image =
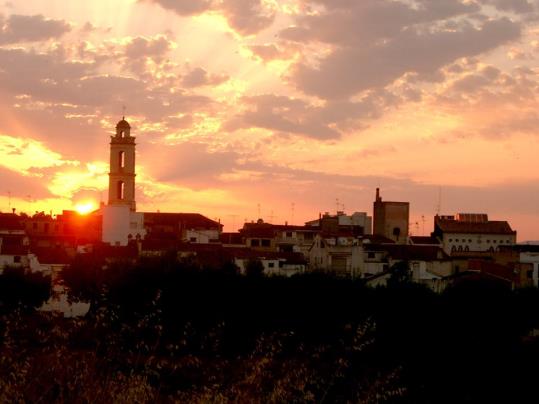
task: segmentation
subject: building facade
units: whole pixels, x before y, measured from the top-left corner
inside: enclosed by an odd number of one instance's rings
[[[376,235],[388,238],[399,244],[406,244],[408,241],[409,227],[409,216],[410,206],[408,202],[397,202],[383,201],[378,187],[376,190],[376,197],[373,206],[373,234]]]

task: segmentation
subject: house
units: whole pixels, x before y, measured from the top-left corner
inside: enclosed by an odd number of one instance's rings
[[[313,242],[315,234],[319,233],[319,228],[314,226],[302,226],[283,224],[285,225],[278,225],[267,223],[260,219],[256,222],[252,223],[245,223],[243,227],[239,232],[242,238],[243,245],[259,251],[294,252],[299,252],[306,255]]]
[[[200,214],[196,213],[179,213],[143,212],[143,219],[146,236],[147,239],[174,240],[193,243],[199,243],[203,244],[212,243],[218,243],[223,227],[223,225]]]
[[[532,286],[539,287],[539,245],[535,244],[516,244],[513,246],[513,250],[519,252],[519,262],[523,264],[529,264],[529,266],[526,278],[531,279]]]
[[[342,211],[337,211],[337,215],[330,215],[329,212],[325,212],[324,215],[320,214],[318,219],[309,221],[304,224],[308,227],[318,228],[323,232],[335,232],[342,231],[351,233],[357,236],[369,235],[372,234],[372,217],[368,216],[366,212],[355,212],[351,215],[347,215]]]
[[[424,284],[436,292],[441,292],[445,286],[444,277],[448,276],[452,274],[452,263],[449,256],[438,246],[428,245],[390,244],[374,244],[368,243],[363,245],[364,251],[364,260],[362,274],[367,280],[369,285],[385,285],[391,274],[391,271],[395,264],[405,261],[408,265],[411,273],[411,277],[414,282]]]
[[[25,232],[24,227],[19,216],[13,213],[9,214],[4,213],[0,213],[0,273],[6,266],[28,268],[30,264],[29,249],[29,240]]]
[[[261,251],[245,248],[238,248],[236,249],[227,249],[234,263],[238,268],[240,273],[245,274],[250,261],[256,261],[260,262],[263,268],[263,273],[270,276],[275,275],[288,277],[305,272],[307,267],[307,263],[302,254],[296,253]]]
[[[359,240],[352,234],[340,234],[317,234],[314,239],[313,243],[308,252],[309,265],[311,270],[317,271],[330,272],[340,276],[355,278],[361,275],[363,260],[363,249]]]

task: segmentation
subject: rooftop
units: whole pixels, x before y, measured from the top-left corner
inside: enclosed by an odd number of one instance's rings
[[[512,235],[516,235],[516,231],[513,231],[507,221],[474,221],[451,219],[437,216],[435,219],[435,227],[436,227],[443,232],[450,233],[460,233],[483,234]]]

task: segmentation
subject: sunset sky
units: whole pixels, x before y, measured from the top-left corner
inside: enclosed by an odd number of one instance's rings
[[[443,214],[484,211],[491,219],[508,220],[521,240],[539,240],[539,101],[539,0],[144,0],[12,0],[0,5],[0,210],[7,211],[10,203],[20,211],[52,210],[55,214],[81,203],[107,201],[109,137],[126,106],[126,116],[137,139],[137,202],[139,211],[198,212],[223,222],[229,232],[260,215],[267,221],[301,224],[325,211],[371,211],[376,187],[380,187],[384,200],[411,201],[411,231],[415,234],[429,233],[439,203]]]

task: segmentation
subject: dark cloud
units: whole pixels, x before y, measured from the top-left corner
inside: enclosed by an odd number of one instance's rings
[[[58,38],[72,29],[69,24],[62,20],[57,20],[47,19],[42,15],[35,15],[31,16],[23,15],[10,15],[6,20],[2,15],[0,18],[0,44],[12,44],[24,42],[33,42],[45,40],[52,38]]]
[[[222,5],[221,11],[227,19],[230,26],[237,32],[243,35],[250,35],[255,34],[270,26],[273,22],[275,16],[274,12],[267,10],[262,1],[260,0],[224,0]]]
[[[401,97],[386,91],[372,92],[358,101],[340,100],[330,100],[321,105],[314,105],[302,99],[270,94],[242,98],[242,102],[246,110],[230,119],[224,126],[225,130],[233,131],[238,129],[255,127],[270,130],[278,134],[297,135],[314,139],[328,141],[339,139],[345,133],[352,131],[365,129],[373,119],[377,118],[389,107],[401,101]],[[408,99],[412,96],[419,97],[418,93],[413,95],[408,92],[404,95]]]
[[[484,3],[494,5],[498,9],[502,11],[509,11],[517,13],[527,13],[531,12],[535,10],[536,6],[531,2],[527,0],[488,0]]]
[[[148,57],[152,57],[158,60],[162,60],[172,47],[172,42],[165,37],[161,36],[153,38],[137,37],[130,40],[125,47],[125,56],[131,59],[135,59]]]
[[[183,87],[188,88],[192,88],[211,85],[214,86],[221,84],[227,81],[230,78],[226,75],[211,75],[203,68],[198,67],[193,69],[184,76],[181,83]]]
[[[215,1],[211,0],[146,0],[146,1],[158,4],[162,7],[166,9],[171,10],[178,14],[182,16],[188,16],[200,14],[211,9],[214,5]]]
[[[220,1],[202,0],[176,1],[172,0],[145,0],[157,4],[166,9],[171,10],[181,16],[187,16],[200,14],[211,11],[218,12],[222,14],[227,20],[229,26],[241,35],[253,35],[268,27],[273,23],[275,16],[274,12],[268,9],[262,0],[224,0]]]
[[[253,45],[249,46],[249,48],[253,54],[265,62],[273,60],[282,59],[287,59],[291,58],[294,54],[296,47],[289,44],[284,47],[279,46],[275,44],[266,44],[262,45]]]
[[[316,116],[317,108],[311,106],[303,100],[290,98],[285,96],[278,96],[270,94],[260,96],[248,97],[243,98],[244,103],[248,106],[248,111],[234,118],[225,125],[225,129],[232,130],[254,127],[262,128],[281,133],[294,134],[324,140],[340,138],[341,134],[338,131],[330,127],[327,122],[323,122],[322,118]]]
[[[320,61],[319,66],[314,68],[302,62],[295,67],[292,78],[297,87],[306,93],[318,96],[325,99],[346,98],[365,90],[384,87],[390,84],[407,73],[415,73],[428,79],[441,68],[460,58],[474,56],[491,50],[509,41],[519,39],[521,30],[519,23],[504,18],[485,22],[479,29],[464,22],[458,30],[430,32],[424,32],[414,29],[405,30],[392,39],[362,47],[342,47],[335,50],[328,56]]]

